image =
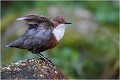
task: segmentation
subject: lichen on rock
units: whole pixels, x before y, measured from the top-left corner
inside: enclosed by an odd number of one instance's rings
[[[46,61],[43,59],[41,58],[37,60],[35,59],[29,59],[21,60],[17,62],[8,64],[4,66],[1,67],[1,79],[67,79],[67,77],[55,66],[52,62]]]

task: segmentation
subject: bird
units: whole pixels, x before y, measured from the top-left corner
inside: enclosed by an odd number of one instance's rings
[[[5,48],[11,47],[23,49],[28,49],[26,50],[33,52],[31,53],[36,54],[41,57],[45,59],[46,61],[46,57],[45,57],[40,53],[49,49],[50,49],[54,48],[56,45],[57,47],[57,45],[64,35],[66,26],[66,24],[72,24],[67,22],[66,21],[66,20],[60,16],[56,16],[56,17],[52,19],[42,15],[39,16],[34,14],[29,14],[31,15],[27,15],[16,19],[17,20],[25,20],[28,27],[28,28],[24,34],[16,40],[12,42],[5,46]]]

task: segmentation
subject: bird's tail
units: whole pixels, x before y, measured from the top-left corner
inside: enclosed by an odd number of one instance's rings
[[[8,45],[7,45],[2,48],[8,48],[10,46]]]
[[[2,48],[7,48],[12,46],[12,43],[11,43],[7,45]]]

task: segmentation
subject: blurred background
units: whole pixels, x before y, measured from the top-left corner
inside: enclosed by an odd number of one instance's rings
[[[2,1],[1,8],[1,24],[2,22],[1,29],[1,38],[2,42],[1,51],[2,49],[1,56],[1,64],[4,65],[13,62],[18,61],[23,59],[34,58],[38,59],[39,57],[26,50],[19,49],[13,48],[8,48],[6,49],[2,47],[6,45],[13,41],[19,37],[26,31],[27,27],[27,26],[24,21],[16,21],[16,18],[24,16],[30,14],[35,14],[47,16],[50,18],[53,18],[59,15],[60,16],[64,17],[67,21],[72,23],[71,25],[67,25],[66,31],[64,36],[58,45],[58,46],[50,50],[43,52],[42,54],[50,59],[69,79],[92,79],[115,78],[119,78],[119,2],[117,1],[95,1],[97,2],[91,1],[39,1]]]

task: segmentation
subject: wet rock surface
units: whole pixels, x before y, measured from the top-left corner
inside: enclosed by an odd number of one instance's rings
[[[43,59],[41,58],[37,60],[35,59],[29,59],[21,60],[17,62],[9,64],[6,65],[1,67],[1,79],[67,79],[67,77],[59,70],[57,68],[52,62],[46,61]]]

